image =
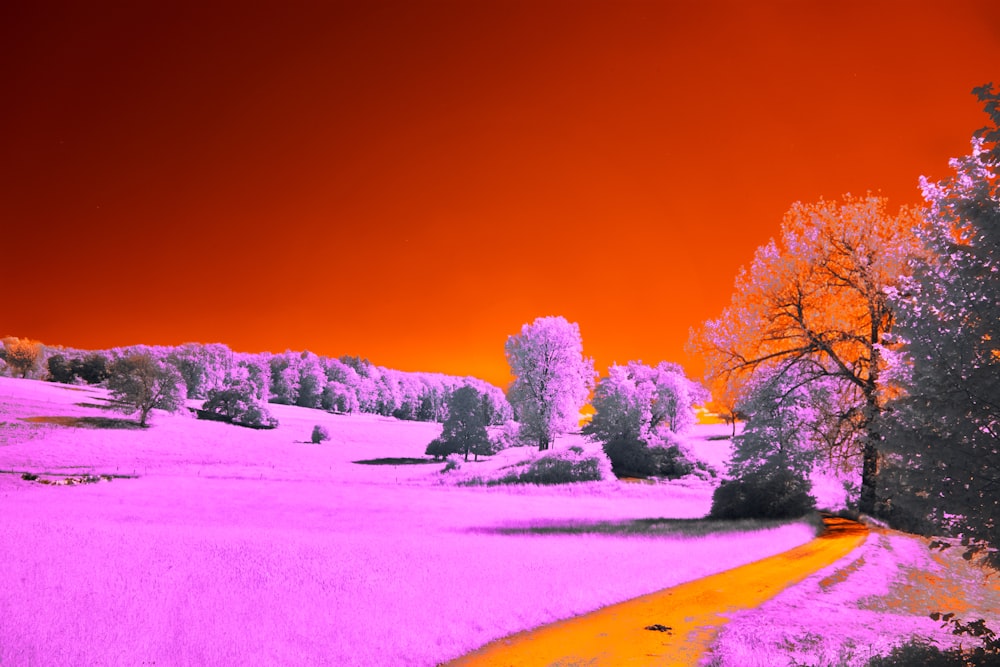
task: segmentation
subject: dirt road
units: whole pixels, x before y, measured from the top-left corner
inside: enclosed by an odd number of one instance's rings
[[[864,541],[868,531],[864,525],[838,518],[826,518],[827,531],[815,540],[789,551],[734,569],[601,609],[591,613],[504,638],[447,664],[455,667],[556,665],[565,667],[607,665],[696,665],[731,611],[755,607],[787,587],[845,556]]]

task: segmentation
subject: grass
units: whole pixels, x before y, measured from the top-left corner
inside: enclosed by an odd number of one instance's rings
[[[262,432],[156,411],[145,430],[74,428],[42,421],[20,421],[0,435],[0,469],[40,474],[51,469],[102,475],[138,472],[142,477],[123,483],[44,485],[0,474],[0,506],[5,507],[0,556],[0,664],[242,664],[433,665],[458,656],[499,637],[626,600],[788,549],[811,539],[814,528],[801,522],[753,532],[663,536],[607,534],[504,534],[497,529],[523,526],[704,517],[710,503],[712,485],[696,480],[637,486],[610,481],[546,487],[532,485],[466,488],[443,482],[435,465],[353,465],[358,460],[418,459],[442,426],[362,415],[341,416],[290,406],[270,405],[281,426]],[[17,417],[96,417],[99,409],[75,405],[75,394],[41,382],[0,378],[0,413]],[[327,428],[336,447],[301,447],[317,422]],[[475,469],[501,466],[527,451],[505,452]],[[571,438],[556,442],[557,450],[578,443]],[[88,388],[96,401],[104,399],[100,389]]]

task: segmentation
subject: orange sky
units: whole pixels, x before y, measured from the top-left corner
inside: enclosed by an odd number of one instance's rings
[[[917,177],[947,175],[947,159],[967,152],[970,134],[988,120],[970,90],[1000,76],[1000,2],[544,2],[364,2],[333,3],[4,3],[0,9],[0,220],[4,298],[0,332],[78,347],[222,341],[241,351],[308,349],[325,355],[358,354],[387,367],[476,375],[505,386],[504,339],[534,317],[559,314],[580,324],[585,349],[602,373],[611,362],[676,360],[700,374],[700,363],[682,352],[689,328],[717,315],[728,301],[736,271],[777,229],[790,203],[881,189],[893,204],[918,202]]]

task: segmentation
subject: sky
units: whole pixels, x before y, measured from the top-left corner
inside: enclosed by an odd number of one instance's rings
[[[0,4],[0,249],[0,283],[5,287],[0,332],[88,350],[141,343],[223,342],[242,352],[308,350],[327,356],[358,355],[392,368],[477,376],[506,387],[505,340],[539,316],[560,315],[580,325],[585,352],[603,375],[611,362],[675,360],[699,377],[702,363],[684,352],[689,329],[719,314],[728,303],[737,271],[778,229],[790,204],[871,191],[888,197],[890,206],[919,203],[918,176],[945,177],[948,159],[968,152],[971,133],[988,122],[971,88],[1000,78],[1000,2],[670,2],[516,1],[59,3],[44,1]]]

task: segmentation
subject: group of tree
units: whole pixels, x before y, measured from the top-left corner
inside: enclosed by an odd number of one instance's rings
[[[624,366],[613,365],[597,385],[592,402],[595,412],[590,422],[583,428],[583,432],[601,442],[616,474],[623,476],[654,476],[676,477],[691,472],[691,464],[681,452],[676,435],[688,429],[696,420],[695,405],[706,403],[710,396],[701,384],[688,379],[679,364],[663,362],[651,367],[634,360]]]
[[[708,393],[701,385],[688,379],[679,365],[665,362],[652,367],[633,361],[624,366],[612,365],[607,376],[595,384],[594,361],[583,356],[579,326],[561,317],[543,317],[523,326],[520,334],[509,336],[506,345],[507,357],[514,380],[508,394],[519,424],[519,440],[534,443],[543,451],[549,448],[556,435],[580,429],[581,410],[593,390],[594,415],[581,431],[602,444],[617,474],[677,476],[690,472],[691,467],[672,437],[696,422],[695,406],[708,400]]]
[[[115,363],[137,355],[152,358],[161,369],[174,371],[169,377],[179,380],[182,397],[206,400],[202,411],[241,425],[264,427],[276,424],[267,407],[268,403],[288,404],[340,413],[366,412],[410,420],[444,422],[448,417],[448,398],[461,387],[476,388],[488,426],[509,422],[513,414],[502,389],[477,378],[402,371],[380,367],[356,356],[324,357],[308,351],[254,354],[233,352],[224,344],[189,343],[175,347],[153,346],[134,346],[93,351],[47,346],[35,340],[10,337],[4,339],[0,357],[6,374],[65,383],[110,384],[139,389],[137,384],[122,384],[122,372],[130,366]],[[145,396],[137,395],[134,407],[144,424],[148,416]],[[118,394],[119,405],[125,405],[122,393]]]
[[[916,517],[929,530],[952,531],[1000,564],[1000,414],[1000,198],[996,174],[1000,158],[1000,97],[989,85],[975,90],[992,122],[976,134],[971,155],[951,162],[956,175],[937,183],[921,180],[927,208],[903,208],[891,213],[884,198],[870,195],[793,206],[785,218],[779,238],[759,248],[749,269],[741,269],[730,305],[691,336],[691,347],[705,356],[709,381],[727,414],[746,418],[730,471],[736,477],[781,469],[805,476],[819,461],[860,476],[859,510],[894,520]]]

